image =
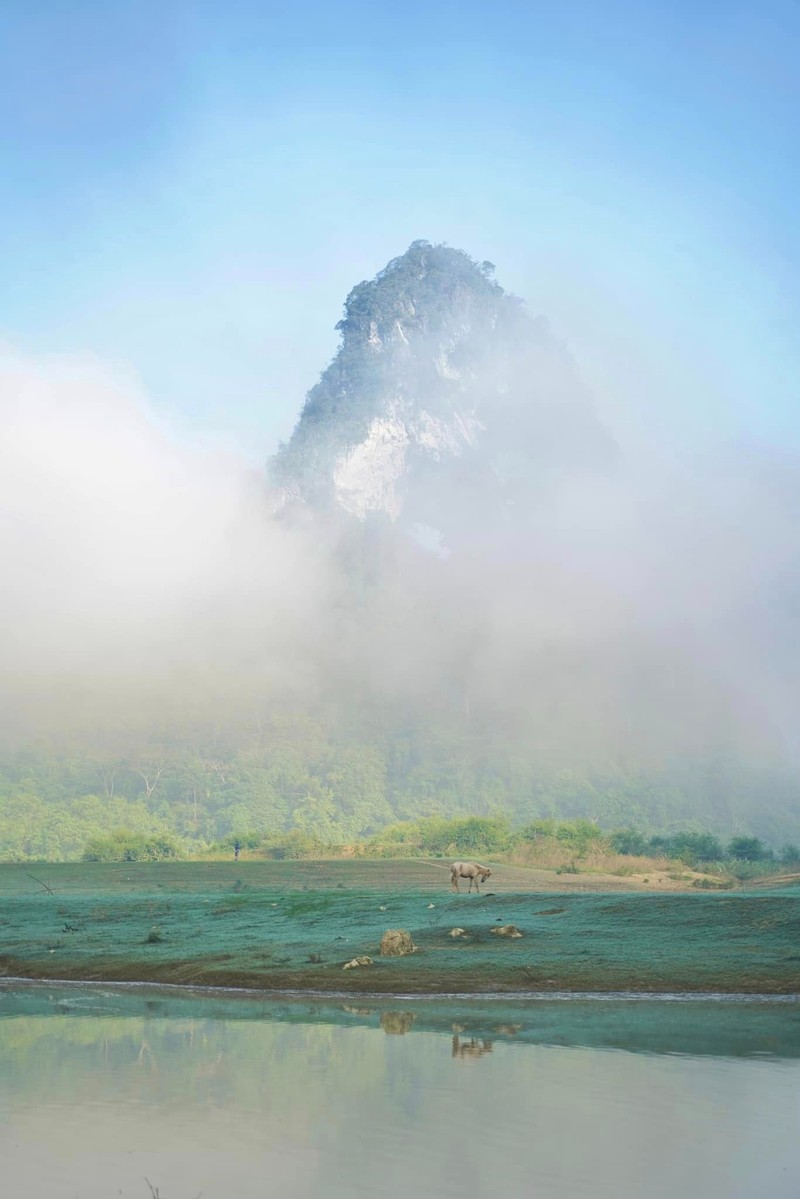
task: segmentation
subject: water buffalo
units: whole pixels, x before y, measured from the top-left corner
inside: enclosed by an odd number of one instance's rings
[[[451,867],[451,886],[453,890],[460,891],[458,878],[469,878],[469,891],[471,893],[473,881],[477,891],[480,892],[479,881],[484,881],[491,876],[491,870],[477,863],[461,862],[454,862]]]
[[[472,1038],[467,1041],[460,1040],[458,1033],[454,1033],[452,1039],[452,1045],[451,1054],[452,1058],[471,1059],[478,1058],[488,1053],[492,1053],[492,1042],[487,1040],[479,1040]]]

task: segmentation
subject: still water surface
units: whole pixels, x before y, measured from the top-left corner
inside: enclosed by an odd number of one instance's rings
[[[303,1199],[415,1195],[427,1199],[473,1196],[551,1199],[673,1199],[677,1195],[707,1199],[797,1199],[800,1194],[800,1005],[795,1002],[690,1002],[555,999],[399,1001],[220,998],[145,988],[25,986],[0,986],[0,1156],[3,1194],[20,1199],[216,1199]]]

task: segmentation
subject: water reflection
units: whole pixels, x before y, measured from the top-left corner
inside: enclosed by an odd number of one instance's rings
[[[493,1044],[488,1040],[479,1040],[473,1037],[468,1040],[461,1039],[459,1031],[455,1031],[452,1038],[451,1053],[452,1058],[469,1059],[475,1059],[492,1052]]]
[[[404,1035],[410,1031],[416,1017],[416,1013],[411,1011],[405,1011],[401,1012],[393,1011],[384,1011],[380,1013],[380,1023],[385,1033],[392,1035]]]
[[[458,1199],[501,1191],[506,1199],[673,1199],[677,1192],[712,1199],[796,1199],[800,1160],[796,1131],[800,1112],[800,1042],[797,1004],[515,1001],[377,1001],[361,1006],[344,999],[317,1004],[305,998],[194,995],[146,988],[7,986],[0,988],[0,1139],[4,1193],[40,1199],[152,1199],[146,1180],[166,1199],[265,1199],[342,1199],[423,1195],[427,1199]],[[480,1086],[465,1086],[465,1070]]]
[[[761,1056],[800,1057],[800,1000],[796,997],[720,997],[716,999],[676,996],[672,998],[556,996],[407,998],[400,1007],[397,998],[340,999],[142,986],[25,984],[0,981],[0,1031],[3,1017],[60,1013],[80,1017],[200,1018],[248,1021],[378,1027],[391,1036],[433,1031],[495,1041],[618,1049],[634,1052],[744,1057]]]
[[[214,992],[210,990],[125,986],[0,982],[0,1030],[3,1017],[59,1013],[80,1017],[181,1017],[355,1026],[380,1029],[393,1036],[432,1031],[461,1034],[481,1040],[619,1049],[629,1052],[730,1056],[774,1055],[800,1059],[800,1000],[798,996],[694,998],[674,995],[673,1000],[633,995],[629,998],[539,995],[510,999],[502,996],[428,999],[376,999],[360,1000],[266,995],[253,992]]]

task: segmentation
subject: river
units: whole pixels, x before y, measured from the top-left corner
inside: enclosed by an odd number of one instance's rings
[[[31,985],[7,982],[0,987],[0,1150],[4,1194],[15,1199],[324,1199],[412,1196],[434,1199],[476,1196],[547,1199],[757,1199],[797,1199],[800,1191],[800,1005],[797,1000],[528,997],[517,999],[309,999],[130,987]]]

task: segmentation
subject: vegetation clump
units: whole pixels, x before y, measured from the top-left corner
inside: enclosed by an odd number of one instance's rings
[[[184,854],[176,841],[168,837],[153,837],[121,830],[105,836],[97,837],[89,841],[82,855],[82,860],[88,862],[135,862],[176,860]]]
[[[688,831],[647,835],[633,828],[605,831],[594,821],[543,819],[515,828],[508,816],[431,817],[392,823],[376,834],[345,845],[330,844],[299,830],[260,838],[254,833],[242,839],[252,858],[298,861],[329,857],[394,859],[404,857],[487,858],[552,870],[559,876],[586,873],[606,873],[650,883],[652,873],[705,890],[723,889],[770,875],[779,866],[800,869],[797,847],[789,843],[777,854],[758,838],[739,836],[724,844],[713,834]],[[174,840],[121,832],[89,842],[83,855],[86,861],[137,861],[174,859],[182,854]],[[227,856],[232,845],[226,842],[210,852]],[[232,897],[213,910],[215,914],[230,910]],[[232,890],[240,892],[244,885],[238,880]]]

